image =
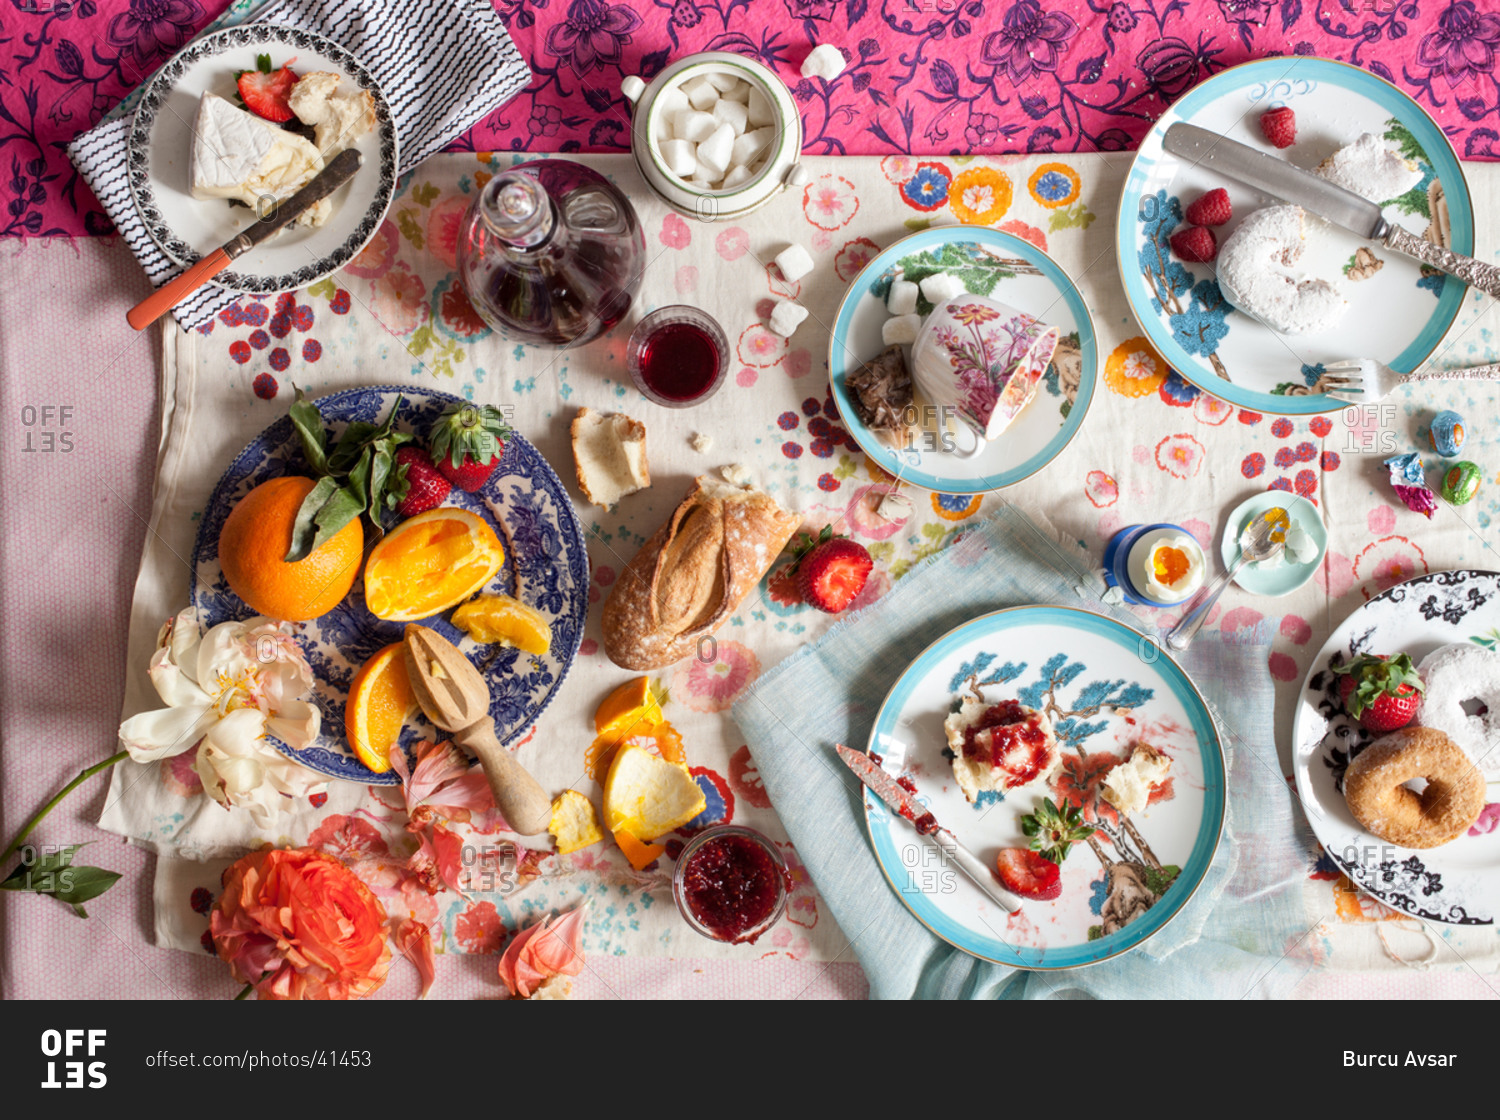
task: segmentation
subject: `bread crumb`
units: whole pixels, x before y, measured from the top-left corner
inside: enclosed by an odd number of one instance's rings
[[[713,444],[713,437],[707,433],[699,432],[695,432],[691,437],[689,442],[692,448],[699,453],[707,453],[711,448]]]
[[[720,472],[725,481],[743,488],[750,488],[752,484],[752,476],[749,470],[743,464],[735,463],[722,467]]]

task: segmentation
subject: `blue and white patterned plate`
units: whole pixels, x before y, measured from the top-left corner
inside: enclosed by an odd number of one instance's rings
[[[1384,137],[1391,148],[1420,163],[1425,176],[1417,188],[1384,204],[1385,217],[1420,235],[1445,212],[1446,245],[1472,256],[1475,229],[1469,192],[1459,162],[1440,127],[1411,98],[1373,74],[1337,61],[1293,56],[1245,62],[1200,83],[1161,115],[1141,142],[1123,192],[1117,219],[1117,258],[1126,295],[1146,336],[1172,367],[1198,387],[1236,405],[1265,413],[1306,414],[1343,410],[1348,404],[1325,395],[1317,385],[1325,364],[1350,358],[1371,357],[1404,372],[1414,370],[1432,353],[1458,313],[1466,288],[1459,280],[1424,274],[1421,265],[1320,220],[1310,218],[1299,272],[1336,282],[1352,304],[1333,330],[1285,336],[1227,305],[1220,293],[1213,264],[1185,264],[1172,255],[1167,239],[1186,224],[1182,212],[1204,192],[1221,186],[1229,191],[1235,219],[1215,231],[1220,244],[1252,210],[1279,202],[1240,183],[1220,179],[1163,151],[1161,138],[1172,124],[1185,120],[1308,169],[1368,131]],[[1260,113],[1282,104],[1296,112],[1297,144],[1279,152],[1261,136]],[[1384,263],[1373,276],[1355,281],[1345,272],[1362,246]]]
[[[236,70],[255,69],[257,54],[269,54],[277,67],[296,59],[297,73],[328,72],[342,75],[341,91],[368,90],[374,99],[376,127],[351,145],[365,156],[361,171],[331,196],[333,213],[320,229],[292,226],[250,251],[208,283],[234,291],[270,295],[305,287],[335,272],[353,259],[377,232],[395,194],[398,162],[397,134],[389,105],[372,75],[349,51],[320,35],[283,24],[267,22],[232,26],[196,39],[161,67],[146,85],[128,137],[127,168],[132,195],[150,236],[169,257],[186,267],[228,241],[252,223],[254,211],[219,200],[199,200],[190,195],[189,182],[193,127],[202,95],[208,91],[234,101]]]
[[[1343,779],[1348,763],[1375,738],[1347,716],[1338,697],[1338,679],[1331,669],[1361,653],[1410,654],[1414,664],[1440,646],[1470,641],[1490,649],[1500,648],[1500,572],[1458,570],[1430,573],[1389,588],[1358,608],[1336,629],[1313,660],[1299,696],[1293,724],[1294,766],[1298,793],[1309,823],[1331,862],[1363,890],[1388,906],[1421,919],[1455,925],[1493,925],[1500,914],[1500,829],[1466,835],[1440,847],[1422,850],[1398,848],[1365,831],[1349,810],[1343,794]],[[1500,784],[1490,782],[1488,800],[1500,801]]]
[[[471,495],[454,487],[444,505],[466,508],[491,522],[505,547],[506,563],[484,591],[509,593],[544,614],[552,629],[550,652],[538,658],[513,648],[475,643],[440,615],[421,621],[453,642],[479,667],[489,686],[496,736],[507,744],[529,728],[558,691],[580,646],[588,604],[588,563],[583,531],[561,479],[528,441],[514,434],[494,474],[481,490]],[[405,624],[377,619],[367,609],[358,583],[341,604],[317,619],[297,625],[299,640],[317,677],[316,699],[322,712],[322,733],[315,744],[302,750],[281,749],[310,769],[327,776],[371,784],[399,784],[396,773],[374,774],[356,758],[344,735],[345,704],[351,679],[367,658],[384,646],[401,639]],[[309,473],[288,416],[268,428],[241,452],[216,486],[201,521],[192,559],[191,596],[204,627],[255,615],[230,589],[219,565],[217,543],[224,521],[236,502],[256,486],[278,475]],[[315,401],[335,439],[351,420],[382,421],[400,393],[399,430],[425,432],[445,407],[462,399],[448,394],[381,385],[335,393]],[[418,715],[402,730],[401,745],[409,750],[416,741],[443,735]]]
[[[990,704],[1015,697],[1030,707],[1052,711],[1064,761],[1047,786],[1054,802],[1065,795],[1104,828],[1076,846],[1062,864],[1062,894],[1051,902],[1027,902],[1017,915],[1009,915],[953,868],[945,866],[938,850],[866,790],[866,822],[878,860],[898,897],[931,932],[976,957],[1014,966],[1048,971],[1096,963],[1134,948],[1165,926],[1191,897],[1211,864],[1222,828],[1226,789],[1224,759],[1211,713],[1189,678],[1165,652],[1123,623],[1082,609],[1032,605],[986,614],[952,631],[925,650],[897,680],[877,715],[869,744],[888,772],[911,779],[920,800],[980,859],[992,865],[1001,848],[1028,846],[1019,818],[1034,811],[1040,794],[984,794],[971,806],[952,775],[943,722],[972,681]],[[1127,824],[1098,796],[1102,779],[1141,739],[1166,752],[1174,762],[1159,797]],[[1121,715],[1099,705],[1114,704],[1131,709]]]
[[[1066,447],[1081,425],[1093,396],[1097,367],[1097,349],[1092,321],[1082,297],[1064,270],[1043,251],[1021,238],[985,227],[963,226],[928,229],[894,243],[869,263],[853,281],[838,311],[830,342],[829,369],[832,391],[843,421],[863,452],[890,474],[924,489],[958,495],[983,494],[1016,484],[1040,471]],[[998,440],[990,441],[979,454],[966,458],[942,448],[934,431],[920,432],[914,446],[897,452],[862,423],[845,383],[846,376],[885,349],[881,328],[888,315],[884,303],[897,267],[914,279],[942,270],[964,277],[971,293],[996,298],[1059,329],[1063,340],[1036,396]]]

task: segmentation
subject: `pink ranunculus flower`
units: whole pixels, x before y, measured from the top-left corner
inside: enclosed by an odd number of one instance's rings
[[[513,995],[530,999],[544,988],[551,990],[553,978],[577,976],[585,964],[582,947],[583,921],[587,902],[556,919],[547,918],[520,931],[506,948],[498,967],[500,979]]]

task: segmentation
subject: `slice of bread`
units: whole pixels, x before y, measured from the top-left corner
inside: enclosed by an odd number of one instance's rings
[[[622,413],[601,413],[585,407],[580,408],[571,425],[572,446],[578,483],[585,498],[592,503],[612,509],[623,497],[649,487],[651,483],[646,452],[646,430],[643,424]]]

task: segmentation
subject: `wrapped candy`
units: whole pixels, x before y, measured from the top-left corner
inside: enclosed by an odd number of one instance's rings
[[[1420,513],[1430,519],[1433,515],[1437,508],[1436,494],[1425,486],[1411,486],[1400,484],[1393,484],[1393,488],[1396,494],[1406,505],[1410,510]]]
[[[1430,423],[1429,440],[1434,451],[1440,456],[1451,457],[1457,455],[1464,444],[1466,433],[1463,417],[1454,410],[1445,410],[1438,413]]]
[[[1425,487],[1425,478],[1422,461],[1418,453],[1413,452],[1394,456],[1383,460],[1390,472],[1390,481],[1393,486]]]
[[[1451,504],[1456,505],[1466,504],[1473,499],[1480,485],[1482,476],[1479,467],[1473,462],[1464,460],[1450,466],[1444,476],[1441,493],[1443,498]]]

